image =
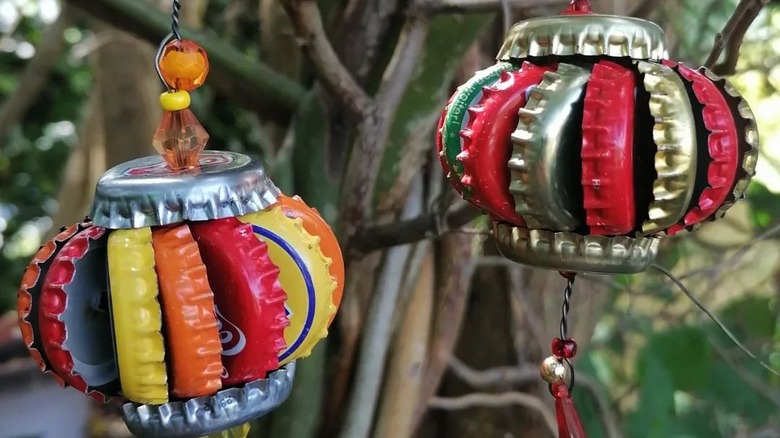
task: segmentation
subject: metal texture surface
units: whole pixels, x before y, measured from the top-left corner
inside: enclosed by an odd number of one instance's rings
[[[289,325],[284,329],[285,348],[279,352],[279,364],[284,364],[297,359],[309,356],[313,347],[328,335],[328,321],[334,316],[337,309],[332,300],[332,293],[338,286],[330,274],[329,268],[332,262],[323,253],[320,246],[321,239],[308,233],[303,226],[303,219],[287,217],[280,205],[262,212],[239,217],[240,221],[250,224],[257,238],[268,245],[268,253],[272,262],[279,270],[279,282],[286,293],[285,309],[289,319]]]
[[[581,225],[573,213],[581,208],[581,201],[575,194],[582,191],[581,182],[576,172],[571,172],[571,166],[580,162],[571,160],[580,155],[581,145],[580,139],[572,136],[567,132],[577,103],[584,93],[584,87],[590,76],[590,71],[570,64],[559,64],[557,72],[546,72],[540,86],[531,88],[526,106],[520,109],[518,127],[511,136],[514,147],[508,166],[511,172],[510,193],[514,196],[516,212],[525,220],[529,228],[570,231]]]
[[[741,164],[737,172],[737,180],[729,197],[713,216],[715,219],[723,217],[728,209],[738,200],[743,199],[751,178],[755,175],[757,162],[759,154],[759,135],[756,121],[753,113],[748,104],[737,90],[726,80],[716,76],[708,70],[702,68],[698,70],[712,80],[721,91],[728,103],[737,126],[739,143],[738,148],[741,159]]]
[[[30,354],[43,372],[49,372],[60,384],[65,385],[64,380],[58,375],[52,372],[53,368],[51,363],[46,355],[42,342],[39,320],[40,298],[45,277],[57,253],[78,233],[92,226],[91,222],[87,221],[67,227],[63,227],[55,237],[41,246],[25,270],[17,296],[17,313],[23,341],[29,350]]]
[[[649,219],[642,224],[642,232],[648,235],[658,233],[674,225],[684,217],[693,195],[697,169],[697,144],[696,127],[691,105],[684,83],[674,70],[660,63],[639,61],[636,66],[643,75],[644,88],[650,93],[650,112],[655,119],[653,130],[653,139],[658,149],[654,159],[657,176],[653,184],[653,200],[649,207]]]
[[[152,231],[152,243],[159,286],[159,293],[166,344],[166,356],[170,381],[170,392],[178,399],[211,395],[222,388],[222,347],[214,303],[214,295],[210,287],[206,269],[196,244],[187,224],[157,228]]]
[[[549,67],[541,67],[525,62],[520,70],[502,72],[499,80],[494,84],[483,87],[481,99],[473,106],[469,108],[470,117],[460,135],[463,140],[463,151],[457,156],[463,167],[462,184],[468,188],[472,196],[469,201],[482,209],[487,210],[492,217],[522,226],[526,222],[515,212],[515,203],[509,191],[509,172],[506,163],[512,152],[511,134],[517,127],[519,109],[525,105],[528,88],[539,85]]]
[[[134,402],[160,404],[169,400],[165,344],[162,331],[162,314],[159,298],[151,229],[147,228],[114,231],[109,235],[107,256],[108,262],[110,307],[122,393],[125,398]]]
[[[173,224],[186,220],[199,221],[238,216],[259,211],[275,203],[280,191],[268,177],[260,163],[243,154],[220,151],[204,151],[200,158],[200,167],[173,172],[159,155],[146,157],[120,164],[106,172],[98,181],[90,215],[96,225],[112,229],[140,228]]]
[[[293,362],[272,373],[265,379],[260,379],[239,387],[224,389],[213,396],[203,397],[157,405],[141,405],[127,402],[122,409],[123,419],[132,433],[138,437],[153,438],[186,438],[202,436],[222,431],[242,424],[262,416],[278,408],[288,397],[292,389],[295,372],[295,363]]]
[[[692,206],[681,222],[669,229],[668,234],[672,235],[685,229],[693,230],[699,227],[703,221],[714,215],[729,198],[737,182],[737,171],[741,161],[737,125],[725,97],[715,83],[703,73],[670,61],[664,61],[664,64],[672,68],[686,81],[690,83],[695,99],[702,105],[702,118],[704,126],[698,126],[700,130],[705,128],[707,135],[707,149],[700,145],[699,154],[707,153],[709,158],[708,169],[698,169],[699,172],[707,172],[707,185],[697,199],[693,199]]]
[[[652,263],[657,255],[660,239],[655,238],[633,238],[624,236],[612,237],[590,235],[586,236],[568,232],[554,232],[543,230],[530,230],[498,222],[493,222],[493,231],[499,251],[507,258],[521,264],[548,269],[568,271],[617,274],[642,272]]]
[[[592,74],[587,86],[583,113],[582,156],[582,177],[584,205],[589,233],[596,235],[626,235],[636,227],[636,215],[634,185],[634,134],[635,80],[633,71],[616,63],[602,60],[593,67]]]
[[[238,385],[261,378],[279,366],[278,353],[285,348],[284,330],[289,324],[284,307],[287,296],[280,282],[280,269],[272,260],[269,254],[269,244],[255,237],[251,225],[242,223],[236,218],[224,218],[218,220],[203,222],[191,222],[189,226],[197,244],[208,273],[208,280],[214,295],[214,307],[219,326],[219,334],[222,345],[223,387]]]
[[[538,18],[522,21],[514,25],[507,35],[497,57],[500,61],[552,55],[561,56],[577,55],[596,56],[629,57],[636,59],[662,59],[667,57],[665,34],[661,28],[654,23],[636,18],[594,14],[583,14]]]
[[[83,229],[70,239],[54,257],[45,277],[40,297],[39,326],[45,352],[56,373],[70,386],[104,403],[119,394],[119,377],[110,327],[110,317],[105,304],[107,304],[106,229],[94,226]]]
[[[473,77],[457,89],[446,106],[443,115],[442,125],[437,133],[437,146],[441,162],[445,170],[448,180],[457,191],[465,196],[470,196],[469,190],[460,183],[463,176],[463,166],[457,158],[463,149],[464,139],[461,135],[462,131],[473,117],[478,114],[471,108],[482,98],[484,87],[489,86],[497,82],[503,72],[516,70],[518,68],[510,63],[497,63],[489,68],[476,72]]]

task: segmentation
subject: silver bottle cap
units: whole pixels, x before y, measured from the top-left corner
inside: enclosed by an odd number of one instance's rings
[[[295,361],[270,374],[268,378],[254,381],[240,387],[224,389],[211,396],[172,402],[161,405],[141,405],[134,403],[127,403],[122,407],[123,418],[130,431],[136,436],[152,438],[181,438],[207,435],[232,428],[262,416],[278,408],[288,397],[292,389],[295,372]]]
[[[95,225],[111,229],[125,229],[167,225],[181,222],[185,220],[199,221],[238,216],[260,211],[275,203],[279,192],[259,162],[243,154],[221,151],[204,151],[200,158],[200,167],[181,171],[172,171],[160,155],[150,156],[123,163],[107,171],[98,181],[90,215]]]

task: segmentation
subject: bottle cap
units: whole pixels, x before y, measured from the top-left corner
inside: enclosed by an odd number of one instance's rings
[[[107,171],[98,182],[90,215],[95,225],[111,229],[127,229],[174,224],[186,220],[199,221],[238,216],[263,210],[276,202],[279,191],[267,175],[260,163],[243,154],[220,151],[205,151],[200,155],[199,167],[177,171],[172,171],[160,155],[149,156],[123,163]]]
[[[504,61],[552,55],[563,56],[573,55],[627,57],[635,59],[664,59],[668,57],[664,32],[657,24],[644,20],[629,17],[594,14],[583,14],[579,15],[566,15],[531,19],[519,22],[510,29],[497,56],[497,60]]]
[[[661,239],[651,237],[643,237],[633,238],[624,236],[612,237],[589,235],[585,236],[569,232],[554,232],[543,230],[530,230],[499,222],[493,222],[493,230],[499,250],[504,257],[524,265],[548,269],[581,272],[620,274],[636,273],[645,270],[655,260]]]
[[[122,409],[123,419],[133,435],[151,438],[181,438],[206,435],[219,432],[242,424],[262,416],[276,409],[288,398],[293,386],[295,371],[295,363],[293,362],[272,373],[266,378],[253,381],[241,387],[225,389],[212,396],[195,398],[184,401],[177,401],[159,405],[143,405],[127,402]]]

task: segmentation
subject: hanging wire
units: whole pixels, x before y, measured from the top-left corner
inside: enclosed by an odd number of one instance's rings
[[[560,332],[560,338],[564,343],[569,339],[568,334],[568,317],[570,309],[571,301],[576,275],[574,272],[559,272],[567,281],[563,294],[563,300],[561,309]],[[568,388],[570,394],[572,393],[575,385],[575,370],[569,359],[563,356],[563,360],[569,369],[570,377]]]
[[[160,63],[165,46],[172,40],[181,40],[182,38],[180,32],[180,15],[181,7],[180,0],[173,0],[172,4],[171,21],[171,32],[163,39],[158,48],[154,61],[156,71],[160,80],[169,92],[174,91],[165,80],[161,70]]]
[[[573,290],[573,286],[575,281],[575,274],[563,273],[561,274],[567,279],[567,283],[564,289],[564,296],[561,310],[560,333],[560,338],[565,341],[568,337],[568,316],[570,309],[570,303]]]
[[[657,264],[653,264],[652,268],[658,271],[670,279],[702,312],[706,314],[727,337],[743,352],[758,363],[765,369],[774,375],[780,377],[780,373],[760,359],[751,351],[737,339],[735,335],[720,321],[718,317],[708,310],[692,293],[671,271]]]
[[[177,40],[181,40],[180,29],[179,30],[180,24],[179,25],[180,17],[180,13],[181,7],[180,0],[173,0],[171,18],[172,21],[171,26],[172,35],[173,34]]]

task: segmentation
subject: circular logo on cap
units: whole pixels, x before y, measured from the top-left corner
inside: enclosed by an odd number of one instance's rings
[[[171,169],[165,161],[149,165],[129,168],[121,174],[125,176],[158,176],[169,175],[176,172]],[[201,168],[212,166],[221,166],[229,164],[234,161],[234,157],[230,154],[219,151],[210,151],[207,153],[203,153],[199,160]]]

